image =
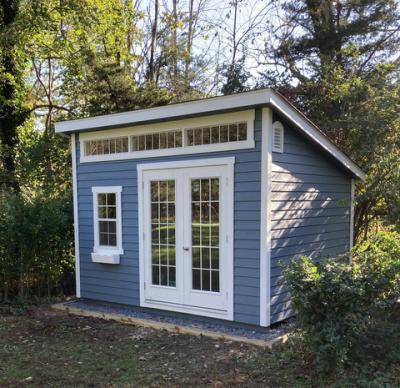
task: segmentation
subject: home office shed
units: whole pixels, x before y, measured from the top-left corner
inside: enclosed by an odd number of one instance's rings
[[[334,255],[348,251],[352,244],[354,180],[363,179],[363,172],[312,123],[281,96],[270,88],[255,91],[109,115],[56,123],[56,132],[71,135],[74,201],[77,295],[82,298],[208,317],[261,326],[268,326],[291,315],[290,299],[281,274],[280,264],[304,255],[319,256]]]

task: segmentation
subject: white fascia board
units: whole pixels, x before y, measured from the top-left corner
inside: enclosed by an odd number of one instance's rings
[[[175,118],[200,114],[218,112],[218,111],[229,110],[262,104],[266,103],[270,91],[267,89],[225,96],[221,96],[212,98],[173,104],[160,107],[150,108],[127,112],[67,121],[62,121],[55,124],[55,132],[62,133],[116,126],[133,125],[136,123],[142,123],[150,121],[162,120],[166,121]]]

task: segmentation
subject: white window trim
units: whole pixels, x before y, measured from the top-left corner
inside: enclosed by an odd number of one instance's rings
[[[93,253],[101,255],[122,255],[124,252],[122,246],[122,211],[121,200],[122,186],[98,186],[92,187],[93,201],[93,211],[94,233],[94,242]],[[116,247],[104,246],[99,245],[99,237],[98,214],[98,193],[116,193],[116,215],[117,245]]]
[[[283,153],[284,149],[284,128],[283,124],[279,121],[275,121],[273,124],[272,134],[273,138],[272,145],[272,152]],[[280,131],[280,143],[279,147],[276,147],[275,144],[275,131]]]
[[[196,314],[194,315],[230,320],[234,320],[234,251],[233,247],[234,231],[234,171],[235,157],[223,157],[219,158],[214,158],[153,163],[137,164],[138,184],[138,208],[139,230],[139,271],[140,293],[140,307],[146,307],[164,309],[170,311]],[[144,221],[143,174],[144,171],[184,168],[188,168],[208,166],[220,166],[227,165],[229,170],[231,188],[229,198],[226,198],[226,206],[231,209],[230,219],[233,221],[229,223],[230,242],[226,253],[233,259],[225,275],[230,280],[228,283],[229,307],[227,312],[222,312],[212,309],[207,309],[194,306],[182,306],[164,302],[152,302],[146,301],[145,294],[145,276],[144,272],[145,264],[145,260],[144,253],[145,249],[143,240],[145,227]]]
[[[166,122],[139,126],[127,128],[120,128],[84,133],[80,134],[80,163],[133,159],[138,159],[165,156],[227,151],[231,150],[255,148],[254,131],[255,110],[253,109],[244,111],[180,120]],[[229,124],[240,122],[247,122],[247,139],[243,141],[235,141],[223,143],[189,146],[185,145],[185,130],[201,127]],[[183,142],[182,147],[143,151],[131,151],[131,135],[138,135],[149,134],[157,132],[166,132],[173,131],[183,130]],[[128,136],[129,148],[129,152],[100,155],[84,155],[84,145],[85,141],[119,137],[122,136]]]

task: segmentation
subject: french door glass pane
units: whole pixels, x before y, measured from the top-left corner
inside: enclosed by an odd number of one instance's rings
[[[151,181],[151,219],[152,257],[152,284],[172,287],[176,287],[176,258],[175,235],[175,180],[158,180],[156,181]]]
[[[219,178],[208,178],[204,179],[192,179],[191,184],[192,222],[192,289],[205,291],[220,292],[219,268],[220,268],[219,258]]]

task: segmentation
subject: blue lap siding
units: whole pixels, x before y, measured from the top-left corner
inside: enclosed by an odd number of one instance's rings
[[[281,119],[285,126],[284,141],[284,153],[272,153],[272,177],[271,252],[271,324],[292,315],[290,298],[281,273],[281,264],[305,255],[312,256],[328,256],[346,252],[349,248],[350,234],[351,178],[323,153]]]
[[[81,297],[91,299],[140,306],[138,227],[138,209],[137,164],[167,161],[235,156],[234,209],[234,321],[259,325],[260,292],[259,287],[260,230],[261,152],[261,112],[257,108],[255,124],[255,148],[251,149],[191,155],[104,162],[79,163],[80,144],[77,137],[77,176],[81,281]],[[109,265],[94,263],[90,259],[94,244],[93,227],[93,204],[91,188],[95,186],[122,186],[122,224],[123,236],[122,240],[124,252],[120,265]]]

